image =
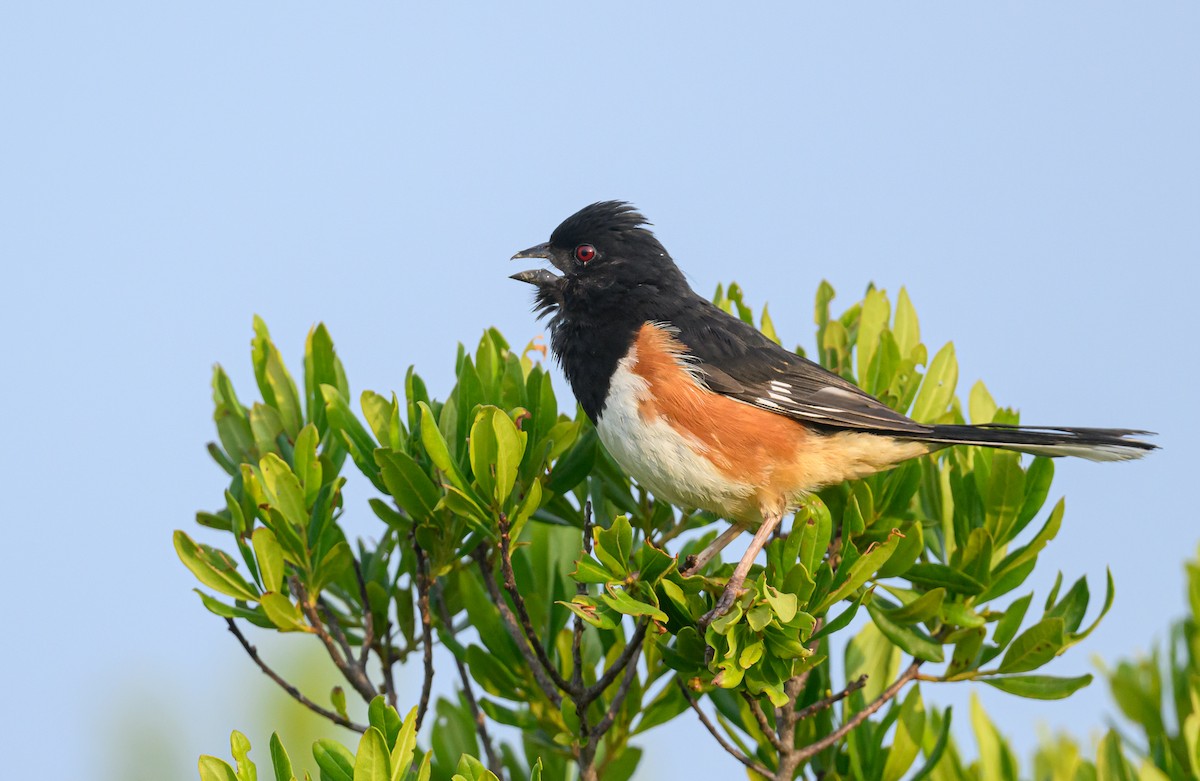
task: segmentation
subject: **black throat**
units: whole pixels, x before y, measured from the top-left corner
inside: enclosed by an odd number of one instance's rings
[[[672,322],[681,305],[685,305],[695,295],[685,285],[682,291],[673,283],[667,291],[660,283],[645,281],[626,289],[597,291],[591,286],[573,280],[564,287],[563,299],[550,320],[551,348],[583,410],[594,423],[598,423],[603,414],[613,375],[619,363],[630,351],[641,327],[648,322]]]

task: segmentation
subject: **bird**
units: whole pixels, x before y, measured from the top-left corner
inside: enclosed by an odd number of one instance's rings
[[[511,278],[534,286],[534,312],[548,321],[550,347],[581,407],[616,463],[650,493],[677,506],[709,510],[732,525],[681,570],[685,575],[696,573],[743,531],[754,530],[754,537],[714,606],[699,622],[704,627],[736,602],[757,555],[786,514],[798,508],[804,498],[822,487],[870,475],[950,445],[975,445],[1053,457],[1075,456],[1098,461],[1137,459],[1158,446],[1132,437],[1151,433],[1135,429],[925,424],[898,412],[844,378],[779,345],[754,328],[696,293],[641,213],[627,201],[601,201],[585,207],[558,224],[548,241],[513,254],[513,259],[545,259],[561,274],[542,267],[513,274]]]

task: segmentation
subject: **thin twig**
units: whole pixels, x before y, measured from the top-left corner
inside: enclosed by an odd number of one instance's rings
[[[781,753],[785,751],[785,745],[781,738],[771,726],[758,700],[743,689],[742,696],[747,703],[761,731],[776,750]],[[776,719],[778,726],[781,722],[780,715],[777,710]]]
[[[625,668],[625,673],[621,683],[616,692],[604,717],[591,731],[589,735],[589,741],[597,742],[601,736],[605,734],[612,725],[619,710],[627,695],[636,674],[637,666],[635,657]],[[632,644],[640,651],[644,634],[638,636]]]
[[[604,692],[629,663],[634,654],[638,651],[647,629],[649,618],[643,618],[638,624],[632,637],[622,653],[609,669],[605,671],[597,682],[582,693],[582,697],[586,699],[589,703]]]
[[[419,730],[428,709],[434,672],[432,649],[432,620],[430,612],[429,598],[430,580],[426,558],[423,549],[414,539],[414,548],[416,556],[416,568],[415,579],[418,592],[418,606],[421,618],[423,638],[424,674],[421,696],[416,717],[416,729]]]
[[[476,730],[484,749],[489,769],[499,777],[503,779],[503,768],[497,757],[494,747],[487,728],[487,723],[475,697],[466,666],[458,656],[454,655],[455,662],[463,687],[463,693],[476,726]],[[452,626],[451,617],[446,606],[443,592],[440,588],[435,596],[441,624],[449,630]]]
[[[905,671],[875,700],[849,718],[839,729],[819,740],[797,751],[795,756],[797,763],[802,763],[828,747],[832,746],[898,694],[905,685],[916,677],[922,661],[918,659],[913,661]]]
[[[795,721],[802,721],[827,708],[865,686],[869,676],[864,674],[850,683],[841,691],[823,698],[796,712]]]
[[[547,676],[538,657],[530,650],[528,642],[521,630],[513,613],[496,584],[495,573],[488,559],[486,549],[482,545],[473,555],[480,568],[485,586],[492,601],[497,607],[506,628],[525,660],[546,697],[557,707],[561,706],[562,696]]]
[[[256,647],[251,644],[237,626],[232,618],[226,618],[228,630],[234,635],[250,657],[263,672],[294,699],[312,711],[339,725],[362,733],[366,731],[367,727],[356,723],[338,713],[327,709],[317,704],[305,696],[293,685],[289,683],[269,667],[258,655]]]
[[[756,762],[731,744],[711,721],[703,711],[682,682],[675,679],[690,706],[696,713],[701,722],[722,748],[737,760],[751,770],[764,778],[768,778],[773,775],[768,769]]]
[[[357,558],[352,557],[353,567],[359,589],[359,593],[364,615],[364,632],[361,644],[361,652],[358,662],[360,666],[365,668],[369,658],[369,654],[374,642],[375,632],[373,615],[361,566]]]
[[[546,672],[560,690],[574,693],[578,692],[560,673],[549,657],[534,629],[527,608],[515,582],[515,574],[512,567],[511,552],[510,528],[506,516],[500,512],[498,519],[501,536],[501,562],[504,586],[512,600],[522,628],[531,646]]]
[[[297,578],[292,578],[292,585],[299,598],[300,606],[314,632],[322,641],[335,665],[356,691],[368,702],[376,695],[377,691],[362,668],[358,666],[353,656],[347,658],[343,656],[337,644],[328,632],[315,604],[308,597],[306,590]]]

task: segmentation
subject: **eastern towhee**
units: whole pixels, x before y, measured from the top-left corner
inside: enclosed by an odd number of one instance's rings
[[[1048,456],[1071,455],[1101,461],[1136,459],[1157,446],[1128,437],[1149,432],[1121,429],[922,424],[890,408],[851,383],[779,345],[694,292],[640,213],[627,203],[612,201],[590,204],[558,225],[547,242],[517,253],[513,258],[546,258],[562,275],[542,269],[519,272],[513,278],[536,286],[536,312],[550,317],[551,347],[581,405],[610,454],[642,487],[679,506],[707,509],[731,521],[733,526],[686,566],[695,572],[743,530],[757,528],[754,541],[731,577],[722,598],[703,623],[724,612],[736,598],[755,557],[787,511],[794,509],[805,494],[844,480],[863,477],[951,444],[979,445]]]

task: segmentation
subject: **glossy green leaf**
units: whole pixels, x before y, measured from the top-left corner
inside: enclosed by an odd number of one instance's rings
[[[276,781],[293,781],[294,773],[290,758],[283,746],[277,732],[272,732],[269,745],[272,765]]]
[[[967,575],[950,567],[934,562],[915,564],[905,572],[904,577],[914,584],[930,588],[944,588],[949,592],[968,596],[980,594],[985,586]]]
[[[273,531],[263,526],[253,531],[252,540],[259,571],[263,581],[264,588],[268,591],[278,591],[282,585],[284,576],[284,555]]]
[[[224,554],[199,546],[184,532],[176,531],[173,538],[176,551],[180,559],[201,583],[227,596],[248,601],[255,601],[258,595],[256,589],[236,572],[232,560]]]
[[[338,742],[328,739],[320,739],[313,745],[313,755],[322,775],[322,781],[354,781],[355,756]]]
[[[832,605],[851,594],[875,575],[877,571],[891,556],[895,551],[901,538],[897,535],[892,535],[883,543],[876,545],[869,549],[849,567],[845,580],[834,589],[812,612],[816,614],[822,613]]]
[[[203,755],[199,758],[198,767],[201,781],[238,781],[233,769],[229,764],[216,757],[208,755]]]
[[[1005,692],[1026,698],[1046,700],[1063,699],[1091,683],[1093,677],[1090,673],[1082,676],[1068,678],[1044,675],[1023,675],[984,677],[977,679]]]
[[[1018,636],[1009,647],[998,669],[1002,673],[1014,673],[1030,671],[1036,669],[1052,659],[1065,644],[1064,624],[1061,618],[1047,618],[1035,624]]]
[[[914,657],[933,662],[940,662],[945,659],[941,645],[919,629],[909,626],[903,626],[894,622],[880,609],[873,603],[868,603],[867,609],[876,626],[884,636],[897,646]]]
[[[382,732],[377,727],[369,727],[360,740],[354,766],[353,781],[391,781],[391,775],[390,755]]]
[[[262,478],[262,484],[267,500],[272,507],[279,511],[285,520],[294,526],[302,528],[306,526],[309,516],[305,499],[305,493],[298,479],[286,462],[273,453],[268,453],[259,461],[259,467]]]
[[[911,417],[919,422],[928,423],[938,422],[944,414],[953,397],[958,375],[958,368],[953,343],[947,343],[933,358],[912,408]]]
[[[409,454],[379,447],[374,453],[375,460],[380,469],[381,478],[387,491],[395,500],[398,506],[415,519],[422,520],[430,518],[442,497],[442,493],[425,472]]]
[[[281,631],[312,631],[305,622],[299,607],[284,595],[276,592],[266,592],[260,598],[260,603],[271,622]]]

